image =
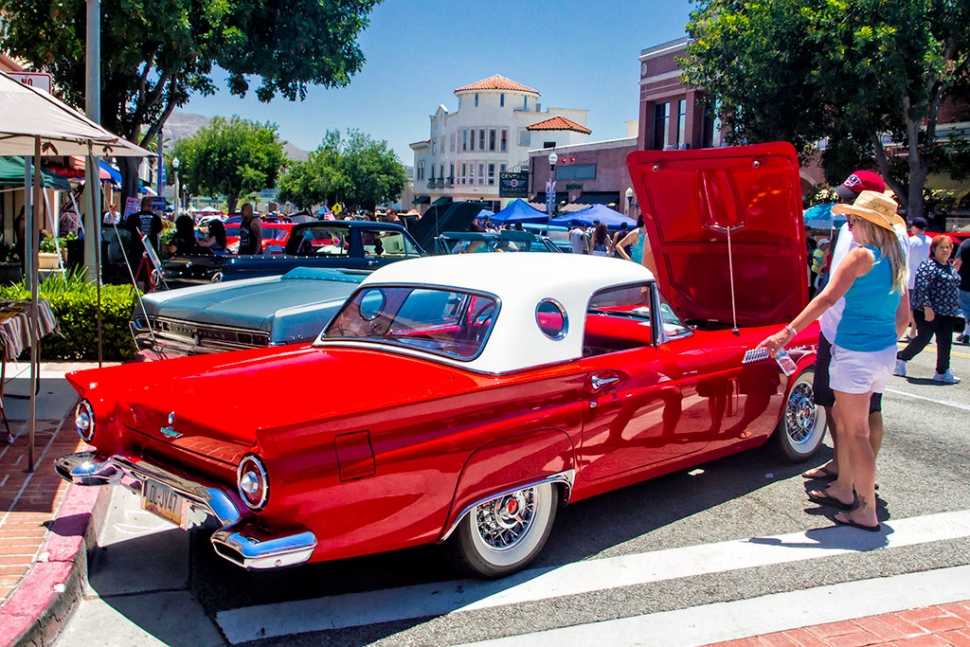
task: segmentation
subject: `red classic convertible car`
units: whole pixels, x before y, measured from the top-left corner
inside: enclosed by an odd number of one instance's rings
[[[477,254],[424,258],[391,264],[370,274],[313,344],[235,352],[71,373],[68,378],[80,395],[76,418],[79,434],[96,449],[59,458],[56,468],[63,478],[81,485],[123,484],[140,493],[144,507],[185,528],[208,519],[219,527],[211,537],[216,553],[247,569],[266,569],[355,556],[445,541],[473,575],[499,577],[523,568],[541,551],[562,505],[774,441],[792,461],[812,457],[824,436],[824,412],[813,404],[812,379],[817,330],[804,330],[788,348],[797,368],[787,376],[774,361],[749,351],[797,312],[806,297],[805,263],[795,156],[789,146],[730,149],[645,153],[630,157],[632,171],[670,299],[646,267],[617,259],[563,254]],[[287,383],[292,408],[269,407],[247,394],[266,392]]]

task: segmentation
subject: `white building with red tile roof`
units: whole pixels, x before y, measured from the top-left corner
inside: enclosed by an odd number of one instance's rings
[[[458,99],[457,111],[452,112],[442,104],[431,117],[429,137],[410,144],[414,157],[415,205],[441,204],[450,201],[484,201],[497,211],[514,198],[499,197],[501,173],[529,170],[529,151],[586,143],[591,132],[586,124],[588,110],[554,108],[542,109],[539,91],[503,76],[496,75],[458,88],[453,92]]]

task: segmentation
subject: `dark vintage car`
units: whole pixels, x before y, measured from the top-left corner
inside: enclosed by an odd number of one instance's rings
[[[503,230],[495,233],[485,232],[445,232],[436,237],[434,251],[435,255],[463,253],[494,252],[548,252],[557,253],[561,250],[546,237],[527,231]]]
[[[223,256],[206,255],[174,257],[163,262],[163,277],[168,287],[175,287],[282,274],[297,267],[316,267],[372,270],[392,262],[424,255],[424,251],[404,228],[397,224],[354,221],[317,221],[294,225],[287,240],[284,254],[265,255]]]
[[[332,318],[369,271],[316,268],[297,268],[282,275],[195,286],[146,294],[133,310],[130,325],[140,354],[151,360],[190,355],[311,342]]]
[[[77,430],[92,449],[56,460],[57,473],[73,483],[91,486],[121,484],[140,493],[143,507],[183,528],[210,522],[214,551],[245,569],[268,569],[357,556],[441,542],[476,576],[499,577],[523,568],[542,550],[561,506],[771,442],[791,461],[807,460],[825,436],[825,410],[814,405],[812,383],[818,326],[805,328],[789,345],[793,371],[752,350],[790,320],[808,300],[797,155],[787,143],[723,149],[635,152],[628,163],[658,258],[658,277],[638,263],[574,254],[456,254],[392,263],[369,275],[314,343],[177,359],[76,372],[66,377],[79,394]],[[224,398],[217,409],[201,393],[273,393],[285,384],[289,406],[280,408],[257,396]]]

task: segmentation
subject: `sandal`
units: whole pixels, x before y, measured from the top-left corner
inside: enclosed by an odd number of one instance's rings
[[[838,473],[831,470],[826,465],[805,472],[801,474],[802,477],[808,479],[833,480],[838,477]]]
[[[809,490],[807,493],[808,499],[814,503],[821,505],[828,505],[844,511],[851,511],[855,506],[855,500],[849,504],[841,501],[835,497],[830,495],[823,491]]]
[[[881,529],[881,524],[878,523],[873,526],[859,523],[854,521],[845,513],[838,513],[831,519],[838,525],[842,525],[856,528],[870,532],[879,532]]]

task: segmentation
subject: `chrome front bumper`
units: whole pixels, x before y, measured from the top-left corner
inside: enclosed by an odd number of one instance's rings
[[[248,570],[270,569],[301,564],[308,560],[316,546],[316,539],[312,532],[300,529],[283,532],[261,529],[253,518],[243,518],[240,507],[222,487],[204,485],[174,474],[159,467],[136,458],[113,456],[99,463],[94,452],[83,452],[61,456],[55,460],[54,467],[59,476],[73,484],[87,486],[121,485],[140,495],[145,481],[151,480],[168,487],[185,500],[180,528],[187,529],[201,524],[211,515],[221,528],[211,538],[216,554]]]

